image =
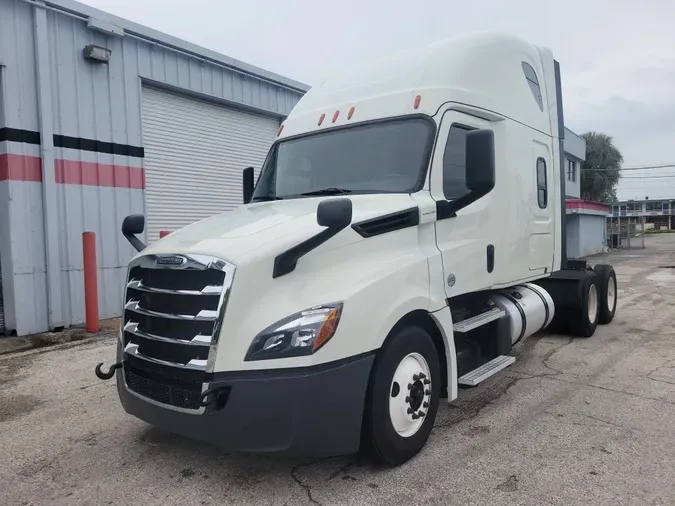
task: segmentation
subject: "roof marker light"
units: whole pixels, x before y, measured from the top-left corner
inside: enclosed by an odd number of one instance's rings
[[[277,137],[282,133],[284,126],[284,124],[282,123],[279,128],[277,135]]]
[[[334,123],[335,123],[339,115],[339,110],[336,110],[333,116],[332,121]]]
[[[421,101],[421,95],[417,95],[414,100],[414,109],[418,109]]]
[[[320,117],[318,122],[318,126],[321,126],[325,118],[325,113],[322,113]]]
[[[348,120],[352,118],[353,114],[354,114],[355,108],[353,105],[349,110],[347,117]]]

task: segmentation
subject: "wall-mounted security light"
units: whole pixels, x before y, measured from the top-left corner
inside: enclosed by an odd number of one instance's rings
[[[110,60],[112,51],[109,49],[104,47],[93,45],[87,45],[83,50],[83,54],[85,59],[92,61],[104,63],[108,63]]]

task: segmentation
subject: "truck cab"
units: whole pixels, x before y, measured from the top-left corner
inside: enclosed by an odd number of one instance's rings
[[[139,251],[129,265],[116,362],[106,374],[97,366],[99,378],[115,377],[123,409],[143,420],[182,435],[218,444],[229,451],[286,453],[295,456],[339,455],[366,449],[378,462],[399,465],[419,452],[428,438],[441,399],[453,402],[462,387],[471,387],[513,363],[512,345],[549,326],[589,338],[599,323],[610,323],[616,309],[616,278],[611,266],[591,266],[565,259],[562,95],[559,68],[550,51],[510,35],[478,33],[443,41],[355,68],[342,68],[309,91],[286,118],[261,170],[245,169],[242,177],[243,203],[240,207],[187,226],[146,247],[136,236],[143,232],[143,216],[128,216],[121,230]]]

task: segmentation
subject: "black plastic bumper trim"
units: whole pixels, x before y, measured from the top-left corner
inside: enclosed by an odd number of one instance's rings
[[[127,412],[157,427],[188,438],[212,443],[229,452],[260,453],[278,453],[295,457],[322,457],[355,453],[359,449],[363,412],[367,387],[375,353],[367,353],[347,359],[308,368],[218,373],[211,378],[209,389],[226,389],[228,394],[223,402],[210,405],[203,414],[182,412],[147,401],[127,390],[121,373],[117,373],[117,384],[120,401]]]

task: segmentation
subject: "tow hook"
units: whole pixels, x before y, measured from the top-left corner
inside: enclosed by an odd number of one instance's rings
[[[227,386],[220,386],[218,387],[210,388],[202,393],[200,399],[200,406],[207,408],[213,404],[213,410],[218,410],[223,408],[227,402],[230,393],[231,387]]]
[[[119,362],[110,366],[108,372],[103,372],[101,369],[104,363],[99,363],[95,368],[95,373],[98,378],[103,380],[107,380],[111,379],[114,375],[116,369],[122,368],[124,362]]]

